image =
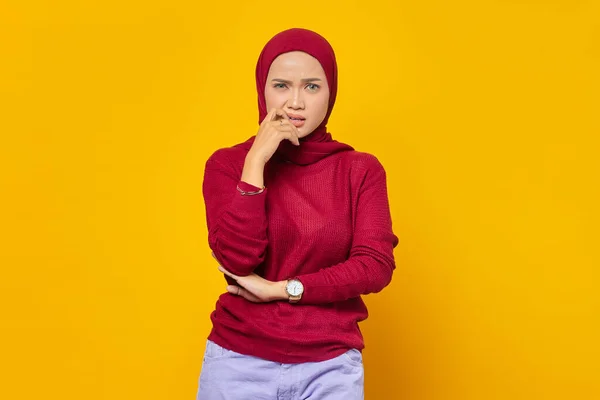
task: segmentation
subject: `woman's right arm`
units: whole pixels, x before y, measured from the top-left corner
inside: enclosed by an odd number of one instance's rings
[[[218,150],[207,161],[204,174],[203,191],[208,229],[208,237],[209,245],[220,264],[237,275],[244,276],[251,274],[255,268],[263,262],[267,245],[267,226],[265,204],[266,190],[256,195],[242,195],[237,188],[250,193],[261,189],[240,179],[239,172],[237,174],[230,162],[225,161]]]
[[[242,194],[238,189],[245,192],[257,192],[263,188],[265,165],[277,148],[281,140],[288,140],[299,146],[297,129],[290,123],[286,114],[281,110],[272,109],[261,124],[252,147],[246,156],[241,176],[226,157],[226,150],[218,150],[207,161],[204,174],[203,191],[208,229],[209,245],[220,264],[226,269],[239,276],[247,276],[264,261],[267,246],[266,187],[261,193],[254,195]]]

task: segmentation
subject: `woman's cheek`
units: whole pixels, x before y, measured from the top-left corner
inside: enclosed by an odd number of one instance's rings
[[[265,94],[265,98],[267,109],[268,110],[272,108],[280,108],[284,105],[286,100],[284,95],[274,92],[269,92],[269,91]]]

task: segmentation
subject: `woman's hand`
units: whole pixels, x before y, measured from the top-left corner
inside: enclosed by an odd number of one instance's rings
[[[264,171],[265,165],[275,152],[282,140],[288,140],[295,145],[300,145],[298,129],[292,124],[284,110],[273,108],[262,121],[258,132],[251,148],[246,156],[241,178],[241,180],[245,182],[260,188],[264,187]]]
[[[284,110],[273,108],[270,111],[262,122],[252,146],[247,157],[253,160],[266,164],[268,160],[272,157],[282,140],[288,140],[299,147],[299,131],[292,123]]]
[[[227,286],[227,291],[232,294],[243,297],[249,301],[258,303],[269,302],[279,300],[287,300],[288,298],[285,288],[287,281],[281,281],[275,282],[267,280],[260,276],[254,273],[250,275],[241,277],[230,272],[220,265],[217,269],[221,272],[237,281],[240,286],[230,285]]]

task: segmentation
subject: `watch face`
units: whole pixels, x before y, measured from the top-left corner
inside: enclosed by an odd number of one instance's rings
[[[286,288],[288,293],[293,296],[297,296],[303,293],[303,286],[301,282],[297,280],[290,280],[288,283]]]

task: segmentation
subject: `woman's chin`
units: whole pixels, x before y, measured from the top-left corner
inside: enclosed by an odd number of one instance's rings
[[[308,136],[313,133],[314,129],[309,131],[304,127],[300,127],[302,128],[298,128],[299,136],[297,137],[302,138],[304,138]]]

